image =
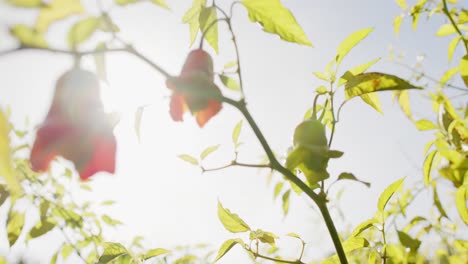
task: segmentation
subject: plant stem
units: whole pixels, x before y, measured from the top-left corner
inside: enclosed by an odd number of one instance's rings
[[[273,261],[277,263],[281,263],[298,264],[306,264],[300,260],[287,260],[275,258],[259,254],[260,253],[253,252],[250,250],[256,257],[260,257],[260,258]]]
[[[202,166],[201,165],[202,172],[209,172],[216,171],[224,169],[231,167],[237,166],[241,167],[260,168],[271,168],[271,165],[269,164],[251,164],[236,162],[238,161],[234,160],[232,162],[226,165],[218,167],[212,168],[205,168]]]
[[[442,12],[443,10],[443,12],[447,17],[450,21],[452,25],[455,30],[459,35],[460,36],[462,41],[463,41],[466,52],[468,53],[468,39],[466,39],[464,35],[461,31],[457,24],[454,20],[448,9],[447,2],[447,0],[442,0],[443,6]]]

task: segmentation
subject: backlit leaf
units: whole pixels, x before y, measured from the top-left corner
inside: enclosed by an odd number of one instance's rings
[[[441,26],[440,26],[437,32],[436,31],[436,36],[447,36],[456,33],[456,31],[453,26],[452,24],[445,24]]]
[[[396,0],[396,2],[401,9],[406,9],[407,7],[406,1],[404,0]]]
[[[350,180],[359,182],[363,184],[367,187],[369,188],[371,184],[368,182],[367,182],[360,180],[355,176],[351,173],[345,172],[343,173],[342,173],[338,176],[337,180]]]
[[[459,66],[460,73],[462,78],[464,82],[466,87],[468,87],[468,55],[465,55],[461,60]]]
[[[360,96],[364,94],[380,91],[397,90],[418,89],[422,89],[422,88],[415,86],[404,80],[396,76],[382,73],[374,72],[366,73],[359,74],[348,79],[345,88],[346,99],[348,100],[356,96]]]
[[[56,224],[56,222],[52,219],[43,219],[45,220],[40,220],[30,231],[28,235],[28,239],[30,239],[38,237],[43,235],[55,228]]]
[[[156,248],[148,251],[144,254],[143,260],[147,260],[154,257],[161,255],[170,253],[172,251],[161,248]]]
[[[402,184],[405,178],[402,178],[394,182],[385,189],[381,194],[378,201],[378,205],[377,206],[379,211],[383,212],[386,205],[395,192],[397,191]]]
[[[421,241],[417,239],[413,238],[406,233],[402,231],[397,230],[397,232],[399,240],[404,247],[409,248],[413,251],[416,251],[419,247],[421,245]]]
[[[241,3],[247,8],[249,18],[253,22],[258,22],[266,32],[277,34],[283,40],[305,45],[312,46],[312,44],[309,40],[291,12],[286,8],[282,4],[279,0],[243,0]]]
[[[287,215],[289,211],[290,202],[290,198],[291,190],[289,190],[285,192],[282,197],[282,207],[284,215]]]
[[[396,35],[397,36],[398,36],[400,31],[402,20],[403,22],[403,16],[401,15],[399,15],[395,17],[393,23],[393,28]]]
[[[355,76],[364,72],[370,67],[380,60],[380,58],[377,58],[367,63],[358,65],[347,71],[340,77],[338,84],[338,86],[340,86],[346,83],[348,79],[350,79]]]
[[[185,161],[194,165],[198,165],[199,163],[197,159],[196,158],[186,154],[180,154],[182,155],[177,156],[181,159]]]
[[[442,217],[448,218],[448,216],[440,201],[439,196],[437,191],[436,186],[433,186],[433,197],[434,203],[436,206],[436,207],[440,213]]]
[[[23,46],[33,47],[46,48],[47,44],[45,39],[42,33],[37,32],[36,30],[32,29],[27,26],[23,24],[20,24],[13,26],[10,30],[11,35],[15,37]]]
[[[359,224],[353,231],[351,236],[354,237],[358,236],[360,234],[366,230],[372,227],[374,227],[376,226],[374,225],[379,223],[375,218],[371,218]]]
[[[354,250],[366,247],[369,247],[369,243],[365,238],[359,237],[352,237],[343,242],[343,248],[346,254]]]
[[[200,154],[200,158],[201,160],[205,159],[208,155],[216,151],[220,146],[219,144],[217,145],[215,145],[207,148]]]
[[[8,0],[6,1],[10,4],[18,7],[31,8],[41,7],[43,5],[43,1],[41,0]]]
[[[104,250],[103,254],[100,256],[99,261],[101,263],[107,263],[111,261],[116,258],[128,253],[127,249],[119,243],[115,243],[107,242],[103,245]]]
[[[456,195],[455,200],[457,209],[461,218],[464,222],[464,223],[468,225],[468,211],[466,202],[468,199],[468,183],[464,185],[460,186],[456,192]]]
[[[8,240],[10,247],[14,245],[16,242],[21,233],[24,226],[25,219],[25,215],[26,214],[15,211],[10,211],[7,221],[7,228],[6,228]]]
[[[449,63],[451,61],[455,50],[457,46],[461,39],[461,37],[459,36],[455,36],[451,41],[448,46],[448,59]]]
[[[459,71],[459,69],[458,67],[454,67],[454,68],[447,70],[441,78],[440,82],[440,86],[443,87],[447,82],[449,80]]]
[[[202,9],[199,16],[199,23],[201,31],[205,33],[204,37],[207,42],[211,45],[217,54],[219,52],[218,43],[218,22],[216,22],[217,18],[217,11],[216,7],[212,6],[214,7],[210,7],[202,8]]]
[[[224,208],[220,202],[218,202],[218,217],[221,222],[225,228],[229,231],[233,233],[245,232],[250,230],[250,228],[237,214],[233,213],[231,213],[229,209]]]
[[[278,196],[281,192],[284,184],[283,182],[279,182],[275,185],[274,192],[274,198],[278,197]]]
[[[415,122],[416,128],[421,131],[424,131],[436,129],[438,128],[437,125],[436,125],[430,121],[425,119],[418,120],[420,121]]]
[[[194,42],[198,34],[200,27],[199,19],[200,13],[205,5],[206,5],[206,0],[194,0],[192,6],[184,15],[182,19],[183,24],[184,23],[188,23],[189,24],[190,32],[190,47]]]
[[[40,12],[36,22],[35,28],[40,32],[45,32],[48,28],[50,24],[74,14],[81,14],[84,10],[80,0],[52,0],[49,4],[44,7],[40,9]]]
[[[235,79],[225,75],[219,75],[220,78],[223,84],[228,88],[234,91],[240,91],[240,87],[238,83]]]
[[[163,0],[150,0],[150,2],[151,2],[156,5],[157,5],[166,9],[170,9],[166,2]]]
[[[5,181],[8,190],[9,190],[10,194],[14,194],[15,196],[21,192],[21,188],[20,184],[18,180],[15,176],[11,158],[10,141],[9,135],[10,129],[10,125],[3,111],[0,108],[0,175]]]
[[[239,136],[242,128],[243,120],[240,120],[236,125],[234,128],[232,135],[232,140],[235,145],[239,144],[238,143]]]
[[[404,90],[400,91],[395,91],[396,96],[401,109],[410,120],[412,120],[411,108],[410,106],[409,91],[407,90]]]
[[[214,263],[216,262],[224,256],[231,248],[237,244],[239,244],[243,246],[244,248],[244,242],[240,239],[228,239],[230,240],[226,240],[221,246],[218,251],[218,253],[214,261],[212,262]]]
[[[341,42],[338,48],[336,58],[337,65],[339,65],[343,59],[349,52],[352,48],[353,48],[369,34],[373,29],[374,28],[367,28],[355,32],[349,35],[346,39]]]
[[[432,169],[434,158],[437,153],[437,151],[433,151],[427,155],[424,161],[423,166],[424,182],[427,187],[432,180],[430,173]]]
[[[71,48],[75,48],[76,46],[90,38],[94,32],[98,29],[99,26],[102,22],[101,18],[94,17],[90,17],[80,21],[73,25],[68,33],[67,39],[68,43]]]
[[[361,95],[360,97],[365,103],[369,105],[373,108],[378,112],[382,114],[383,114],[383,112],[381,108],[381,105],[380,100],[377,94],[378,93],[372,92],[374,93],[369,93]]]

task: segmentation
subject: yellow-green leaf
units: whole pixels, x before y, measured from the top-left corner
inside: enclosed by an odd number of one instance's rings
[[[107,242],[103,244],[104,251],[102,255],[101,255],[99,259],[99,263],[107,263],[111,261],[116,258],[128,253],[127,249],[119,243],[113,243]]]
[[[376,227],[374,225],[379,223],[375,218],[371,218],[359,224],[353,231],[351,235],[352,237],[356,237],[357,236],[366,230],[372,227]]]
[[[290,198],[291,190],[289,190],[285,192],[282,197],[282,207],[284,215],[287,215],[289,211],[290,202]]]
[[[43,4],[42,0],[7,0],[8,3],[15,6],[19,7],[30,8],[35,8],[43,6]]]
[[[196,158],[186,154],[180,154],[182,155],[177,156],[181,159],[185,161],[194,165],[198,165],[199,163],[197,159]]]
[[[50,231],[56,226],[56,222],[52,219],[43,219],[45,220],[40,220],[30,231],[28,235],[28,239],[30,239],[38,237],[43,235]]]
[[[218,200],[218,217],[221,222],[225,228],[229,231],[233,233],[245,232],[250,230],[250,228],[237,214],[233,213],[231,213],[229,209],[224,208],[220,202]]]
[[[397,95],[398,102],[402,110],[409,119],[412,120],[412,116],[411,112],[409,96],[409,91],[407,90],[404,90],[400,91],[395,91]]]
[[[393,23],[393,28],[396,35],[397,36],[398,36],[400,31],[402,20],[403,22],[403,16],[401,15],[399,15],[395,17]]]
[[[19,181],[15,176],[11,158],[10,141],[9,135],[10,129],[10,125],[5,115],[0,108],[0,176],[5,180],[7,188],[13,196],[19,195],[21,191],[21,187]]]
[[[468,211],[466,202],[468,198],[468,184],[466,184],[459,187],[456,193],[456,201],[455,199],[457,209],[461,218],[464,222],[464,223],[468,225]]]
[[[462,11],[461,9],[458,17],[458,21],[457,24],[463,24],[468,22],[468,10],[464,9],[462,9]]]
[[[347,253],[351,252],[351,251],[366,247],[370,246],[369,245],[369,243],[365,238],[359,237],[352,237],[343,242],[343,250]]]
[[[244,248],[244,242],[240,239],[228,239],[222,244],[218,251],[218,253],[214,261],[212,262],[214,263],[216,262],[224,256],[231,248],[237,244],[239,244],[243,246]]]
[[[349,52],[355,46],[366,37],[367,37],[369,33],[374,29],[372,28],[367,28],[355,32],[349,35],[346,39],[341,42],[338,48],[336,57],[336,61],[337,65],[339,65],[343,59]]]
[[[386,205],[395,192],[397,191],[402,184],[405,178],[402,178],[394,182],[385,189],[381,194],[379,198],[377,206],[379,211],[384,211]]]
[[[364,72],[370,67],[376,63],[381,59],[379,58],[378,58],[366,63],[358,65],[347,71],[341,76],[338,82],[338,86],[340,86],[346,83],[348,79],[350,79],[355,76]]]
[[[448,216],[446,212],[441,203],[437,190],[435,184],[433,187],[433,200],[436,207],[440,213],[442,217],[448,218]]]
[[[407,5],[405,0],[396,0],[396,2],[400,8],[405,9],[407,8]]]
[[[10,30],[11,35],[15,37],[22,45],[30,47],[34,47],[45,48],[47,47],[47,43],[43,35],[35,30],[30,28],[27,26],[23,24],[20,24],[13,26]]]
[[[220,146],[219,143],[218,145],[210,146],[212,147],[207,147],[200,155],[200,159],[202,160],[204,159],[210,154],[217,150]]]
[[[152,2],[154,4],[169,10],[170,9],[166,2],[163,0],[150,0],[150,2]]]
[[[14,245],[21,233],[24,226],[25,219],[25,215],[26,214],[15,211],[10,211],[7,221],[7,230],[6,228],[8,240],[10,247]]]
[[[447,36],[456,33],[456,31],[452,24],[443,24],[443,25],[439,27],[438,31],[436,32],[436,36],[442,37],[443,36]]]
[[[240,120],[236,125],[234,128],[232,135],[232,140],[235,145],[239,144],[238,143],[239,136],[242,128],[243,120]]]
[[[278,197],[278,196],[282,190],[284,184],[283,182],[279,182],[275,185],[274,190],[274,198]]]
[[[228,76],[224,75],[219,75],[220,78],[223,84],[228,88],[234,91],[240,91],[240,87],[237,81],[234,79]]]
[[[282,4],[279,0],[243,0],[241,3],[246,7],[249,17],[252,22],[258,22],[263,27],[264,31],[278,35],[282,40],[310,46],[313,46],[291,12],[286,8]]]
[[[80,0],[52,0],[49,4],[44,7],[40,9],[40,12],[36,22],[35,28],[40,32],[45,32],[48,28],[50,24],[74,14],[81,14],[84,10]]]
[[[436,129],[438,128],[437,125],[436,125],[430,121],[425,119],[421,119],[415,123],[417,129],[421,131],[424,131]]]
[[[383,114],[383,112],[381,108],[381,105],[380,100],[377,94],[378,93],[372,92],[374,93],[370,93],[364,94],[360,96],[363,101],[372,107],[377,111],[382,114]]]
[[[199,22],[200,28],[203,33],[205,33],[204,37],[207,42],[211,45],[217,54],[219,52],[218,41],[218,28],[217,15],[217,11],[216,7],[212,7],[202,8],[202,9],[199,16]]]
[[[90,38],[92,35],[98,28],[102,22],[103,21],[99,18],[95,17],[91,17],[80,21],[73,25],[68,33],[68,44],[73,48]]]
[[[461,37],[459,36],[455,36],[451,41],[448,46],[448,61],[450,62],[452,60],[453,56],[455,50],[458,45],[459,41],[460,43]]]
[[[468,55],[465,55],[461,60],[459,66],[460,73],[463,80],[466,86],[468,87]]]
[[[432,169],[434,158],[437,152],[438,151],[433,151],[427,155],[424,161],[423,166],[423,172],[425,185],[428,186],[432,179],[430,175]]]
[[[346,99],[348,100],[356,96],[360,96],[364,94],[381,91],[396,90],[418,89],[422,89],[422,88],[415,86],[404,80],[398,77],[393,75],[375,72],[365,73],[359,74],[348,79],[345,88]]]
[[[440,82],[440,86],[443,87],[447,82],[449,80],[459,71],[459,69],[458,67],[454,67],[454,68],[447,70],[441,78]]]
[[[184,23],[188,23],[189,24],[190,32],[190,47],[194,42],[198,34],[200,28],[199,19],[200,13],[205,5],[206,5],[206,0],[194,0],[192,6],[184,15],[182,19],[183,24]]]
[[[143,259],[144,261],[157,256],[170,253],[171,251],[166,249],[160,248],[155,248],[150,250],[145,253]]]

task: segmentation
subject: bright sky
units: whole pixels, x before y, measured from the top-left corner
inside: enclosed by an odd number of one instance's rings
[[[256,169],[232,168],[202,175],[200,170],[178,159],[177,155],[185,153],[197,156],[205,147],[221,144],[221,149],[207,159],[206,166],[226,165],[232,158],[231,130],[242,116],[228,105],[202,129],[198,128],[193,118],[187,114],[183,123],[174,123],[168,114],[169,90],[165,88],[164,79],[144,63],[126,54],[107,55],[109,84],[103,92],[105,106],[123,113],[123,119],[114,131],[118,141],[117,172],[115,176],[103,173],[95,176],[90,183],[94,191],[82,199],[113,200],[118,201],[109,211],[112,216],[124,222],[125,226],[110,232],[112,241],[130,241],[136,235],[144,235],[147,246],[169,248],[183,244],[208,243],[217,248],[225,239],[237,237],[225,230],[217,218],[217,201],[238,214],[252,227],[270,231],[283,237],[290,232],[296,232],[308,242],[304,259],[318,259],[332,251],[332,244],[318,211],[310,209],[311,203],[304,197],[292,198],[290,215],[283,218],[280,200],[273,201],[273,185],[267,186],[265,173],[258,174]],[[371,70],[397,73],[407,78],[410,73],[386,61],[390,45],[404,52],[407,64],[414,64],[416,56],[424,54],[427,73],[436,77],[455,65],[447,63],[446,47],[450,38],[434,38],[439,22],[437,18],[429,23],[421,19],[418,31],[412,32],[408,17],[403,23],[399,39],[393,32],[392,21],[401,12],[394,1],[298,1],[284,0],[284,4],[290,9],[315,47],[311,48],[281,41],[277,36],[264,33],[258,25],[250,23],[244,9],[240,5],[235,8],[233,23],[239,44],[247,100],[250,111],[276,152],[284,153],[291,144],[294,129],[312,103],[315,88],[322,83],[312,75],[312,71],[322,71],[334,55],[341,40],[356,30],[373,26],[376,30],[343,60],[342,70],[380,57],[384,58]],[[336,220],[337,230],[345,230],[374,215],[378,195],[388,184],[405,175],[409,183],[421,179],[423,145],[431,138],[431,133],[419,133],[388,95],[381,96],[383,116],[357,99],[346,105],[335,136],[334,148],[345,152],[343,158],[330,162],[329,167],[333,177],[344,171],[352,172],[361,179],[372,183],[371,189],[349,182],[338,183],[334,191],[346,186],[341,204],[346,220]],[[168,1],[173,11],[163,10],[148,3],[113,9],[110,14],[121,29],[120,36],[134,44],[137,49],[173,74],[178,73],[190,48],[188,26],[179,22],[192,1]],[[26,115],[35,126],[46,116],[56,78],[72,64],[69,56],[29,51],[1,58],[0,106],[11,105],[14,121],[21,125]],[[7,25],[35,20],[31,12],[15,12],[0,2],[0,48],[7,49],[16,45],[7,36]],[[263,153],[250,128],[243,124],[239,161],[257,163]],[[234,60],[234,51],[225,26],[220,25],[220,54],[216,57],[212,48],[207,48],[214,57],[216,71],[221,70],[224,64]],[[428,100],[413,94],[413,111],[416,119],[433,116]],[[64,36],[69,25],[56,25],[48,36],[51,46],[65,48]],[[142,119],[140,144],[134,132],[133,118],[137,107],[148,104]],[[218,263],[245,263],[248,256],[236,247]],[[42,253],[49,248],[36,244],[25,251],[29,256],[46,261],[50,256]],[[279,241],[289,249],[286,255],[295,258],[300,248],[293,239],[285,238]],[[427,193],[412,208],[427,215]],[[84,1],[92,14],[97,14],[93,1]],[[94,70],[92,57],[84,61],[86,69]],[[458,49],[454,58],[459,58],[462,51]],[[217,1],[228,6],[231,1]]]

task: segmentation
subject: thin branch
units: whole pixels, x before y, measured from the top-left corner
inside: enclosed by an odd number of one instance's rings
[[[276,258],[270,257],[257,253],[251,251],[256,257],[260,257],[260,258],[273,261],[277,263],[282,263],[299,264],[305,264],[305,263],[298,259],[299,260],[287,260]]]
[[[200,40],[199,49],[201,49],[203,48],[203,44],[205,39],[205,37],[208,31],[215,25],[219,22],[222,21],[226,21],[225,17],[220,19],[217,19],[211,22],[202,33],[202,35]]]
[[[454,20],[448,9],[447,2],[446,0],[442,0],[443,4],[443,8],[442,10],[443,12],[447,17],[450,21],[452,25],[455,30],[460,36],[464,44],[465,49],[468,54],[468,39],[466,39],[464,35],[461,31],[457,24]]]
[[[237,166],[241,167],[258,168],[271,168],[271,165],[269,164],[251,164],[236,162],[238,161],[234,160],[232,162],[226,165],[218,167],[212,168],[206,168],[202,166],[201,165],[202,172],[209,172],[216,171],[224,169],[231,167]]]

